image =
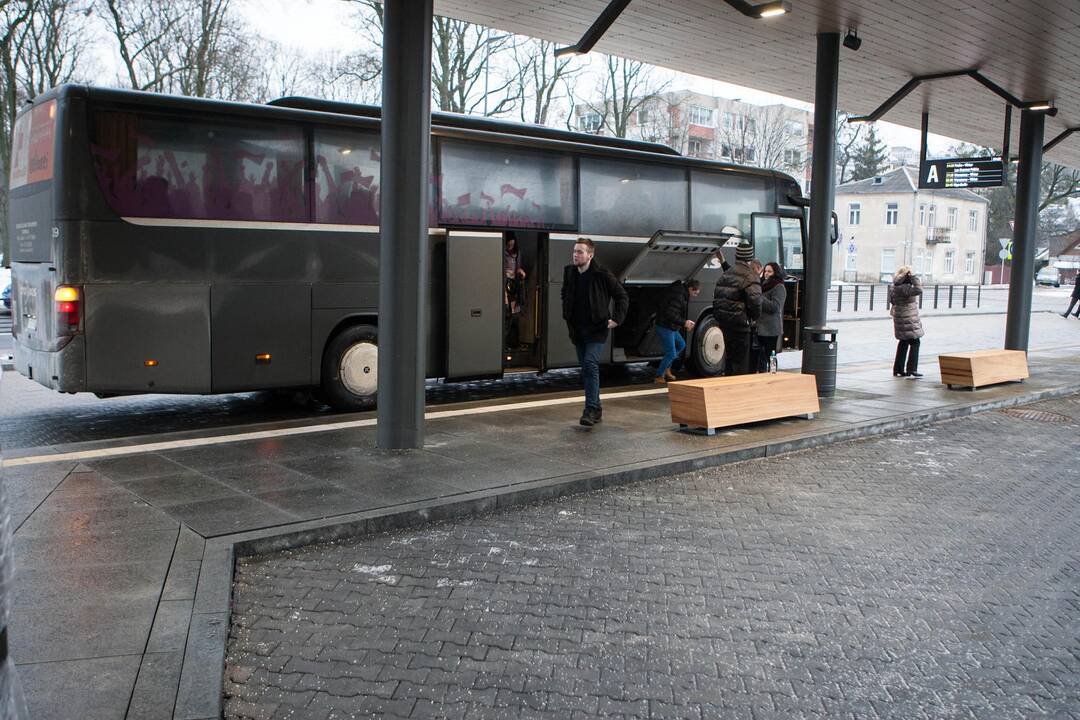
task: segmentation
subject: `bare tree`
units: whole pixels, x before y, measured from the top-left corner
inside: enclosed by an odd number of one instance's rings
[[[51,88],[71,80],[81,63],[83,51],[87,48],[88,29],[84,7],[71,0],[39,0],[25,27],[25,31],[19,45],[18,61],[19,69],[19,82],[26,97],[34,97]]]
[[[638,110],[637,127],[637,135],[642,140],[666,145],[682,153],[688,152],[689,130],[688,114],[685,101],[670,93],[663,93],[655,96]]]
[[[491,116],[500,116],[512,113],[518,105],[519,97],[515,75],[505,70],[517,41],[516,35],[497,33],[488,27],[435,15],[432,30],[432,98],[434,107],[444,111]],[[380,0],[355,0],[361,7],[360,20],[369,40],[381,49],[383,28],[383,8]]]
[[[855,157],[860,147],[865,123],[852,124],[847,121],[851,114],[842,111],[838,117],[835,140],[836,177],[837,184],[843,184],[851,180],[854,169]]]
[[[11,141],[15,116],[19,105],[20,93],[17,71],[18,47],[24,34],[26,25],[35,8],[34,0],[0,0],[0,15],[5,21],[6,29],[0,37],[0,69],[3,75],[3,97],[0,103],[0,235],[3,239],[0,243],[0,264],[10,267],[10,239],[8,231],[8,202],[9,178],[7,170],[10,166],[11,156]]]
[[[601,126],[617,137],[627,137],[636,112],[645,105],[653,101],[667,89],[669,82],[659,82],[654,76],[654,67],[641,62],[614,56],[607,56],[598,90],[601,100],[597,103],[586,103],[589,108],[600,116]]]
[[[377,104],[381,96],[381,58],[367,50],[358,50],[350,53],[331,52],[307,61],[301,71],[301,83],[308,88],[308,92],[317,97],[333,100]]]
[[[544,40],[522,39],[512,47],[510,73],[512,84],[510,91],[515,97],[521,121],[544,125],[548,124],[554,106],[565,97],[566,80],[580,73],[581,67],[572,67],[572,57],[558,58],[554,56],[555,44]]]
[[[175,3],[170,0],[100,0],[98,10],[110,24],[124,69],[128,86],[134,89],[162,92],[168,92],[175,86],[177,75],[188,70],[181,43],[182,26],[187,3]]]

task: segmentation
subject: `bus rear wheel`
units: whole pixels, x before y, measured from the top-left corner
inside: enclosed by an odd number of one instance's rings
[[[707,314],[699,322],[695,328],[690,349],[690,365],[693,372],[700,376],[706,377],[717,376],[723,373],[725,354],[725,345],[722,332],[715,319],[711,314]]]
[[[342,329],[327,345],[322,362],[322,389],[325,400],[336,410],[348,412],[374,408],[376,401],[378,382],[378,366],[377,329],[369,325],[355,325]]]

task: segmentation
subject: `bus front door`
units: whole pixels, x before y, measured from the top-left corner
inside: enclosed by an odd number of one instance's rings
[[[446,242],[447,320],[447,340],[446,377],[450,380],[484,377],[501,377],[503,369],[503,331],[502,234],[465,231],[449,231]]]

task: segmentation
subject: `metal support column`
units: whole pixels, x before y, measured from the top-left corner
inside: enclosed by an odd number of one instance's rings
[[[1033,291],[1034,259],[1042,161],[1045,114],[1024,109],[1021,113],[1019,159],[1017,174],[1014,224],[1012,269],[1009,290],[1004,349],[1026,351],[1028,347],[1031,305]]]
[[[379,326],[377,443],[381,449],[419,448],[423,446],[425,397],[428,270],[428,195],[430,128],[430,82],[433,0],[384,0],[383,76],[381,126],[381,225],[379,287]]]
[[[836,129],[840,35],[836,33],[822,33],[817,36],[817,48],[813,142],[814,148],[813,156],[808,247],[806,251],[806,289],[803,320],[805,328],[824,327],[827,320],[828,291],[831,277],[831,219],[835,194],[835,137]],[[802,372],[818,376],[818,387],[835,387],[835,349],[816,342],[804,342]],[[832,354],[831,364],[822,354]]]

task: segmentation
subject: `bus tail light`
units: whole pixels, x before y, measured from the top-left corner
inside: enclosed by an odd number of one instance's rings
[[[81,317],[81,293],[77,287],[63,285],[57,287],[54,294],[55,308],[58,334],[69,335],[78,331]]]

